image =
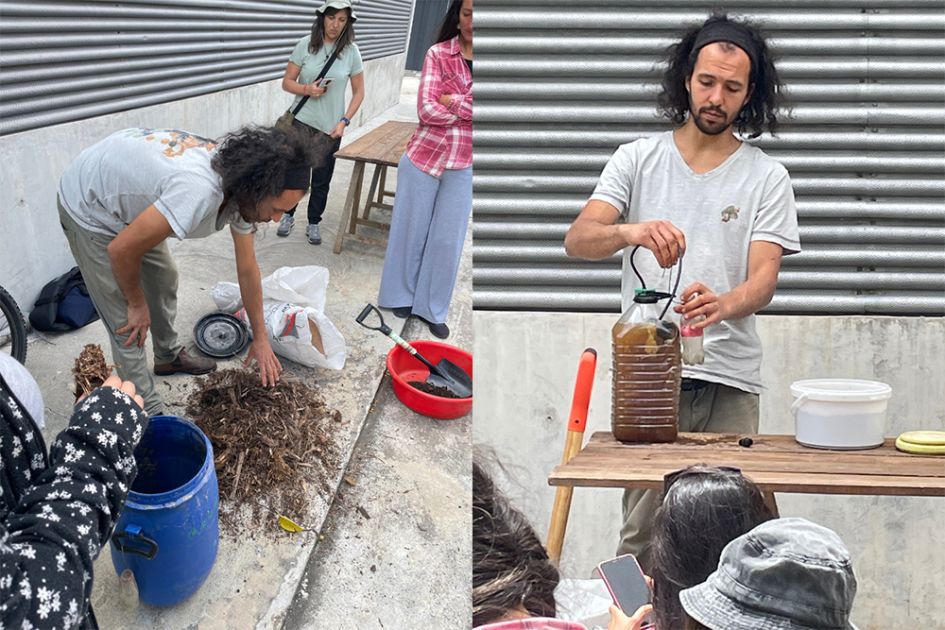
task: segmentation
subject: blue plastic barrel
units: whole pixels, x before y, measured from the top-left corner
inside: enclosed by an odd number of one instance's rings
[[[113,534],[111,554],[114,567],[119,576],[127,567],[134,573],[141,601],[157,606],[171,606],[186,600],[197,591],[209,575],[217,555],[219,540],[218,510],[219,498],[211,444],[197,426],[182,417],[153,416],[135,452],[138,472]]]

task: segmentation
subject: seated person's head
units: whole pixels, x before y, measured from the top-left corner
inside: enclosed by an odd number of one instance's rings
[[[717,567],[722,550],[732,540],[773,517],[758,487],[736,470],[705,466],[693,466],[667,476],[663,502],[657,513],[652,542],[654,608],[658,627],[675,630],[681,629],[685,615],[678,599],[679,591],[704,581]]]
[[[473,626],[476,627],[504,619],[530,616],[539,617],[555,617],[554,591],[559,581],[558,571],[550,561],[538,537],[523,515],[511,506],[507,499],[497,490],[493,481],[478,462],[473,462],[473,505],[472,509],[473,551]]]
[[[718,568],[703,583],[681,591],[680,601],[688,617],[683,627],[687,630],[755,630],[759,628],[794,630],[853,630],[849,617],[856,591],[856,581],[849,552],[840,538],[833,531],[801,518],[783,518],[769,521],[732,541],[722,552]]]

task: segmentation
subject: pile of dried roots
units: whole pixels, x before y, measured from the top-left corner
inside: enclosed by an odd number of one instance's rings
[[[251,502],[258,523],[263,505],[294,520],[304,521],[308,514],[308,493],[310,489],[325,493],[331,492],[333,478],[342,462],[333,436],[341,420],[340,411],[329,409],[319,391],[287,375],[274,386],[263,387],[258,372],[231,369],[211,373],[208,377],[197,380],[196,389],[188,399],[187,414],[211,440],[221,498],[233,500],[233,515],[245,501]]]

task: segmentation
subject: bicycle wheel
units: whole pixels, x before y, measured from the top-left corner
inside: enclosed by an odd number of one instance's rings
[[[10,355],[21,363],[25,363],[26,353],[26,324],[19,307],[7,291],[0,286],[0,351]]]

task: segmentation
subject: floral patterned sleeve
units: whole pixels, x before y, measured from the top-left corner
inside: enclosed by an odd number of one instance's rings
[[[0,603],[0,628],[79,628],[88,613],[94,561],[109,538],[137,471],[133,452],[147,425],[147,415],[125,394],[108,386],[98,389],[76,406],[69,427],[57,436],[50,449],[48,467],[41,449],[34,446],[43,440],[13,398],[0,391],[0,482]]]

